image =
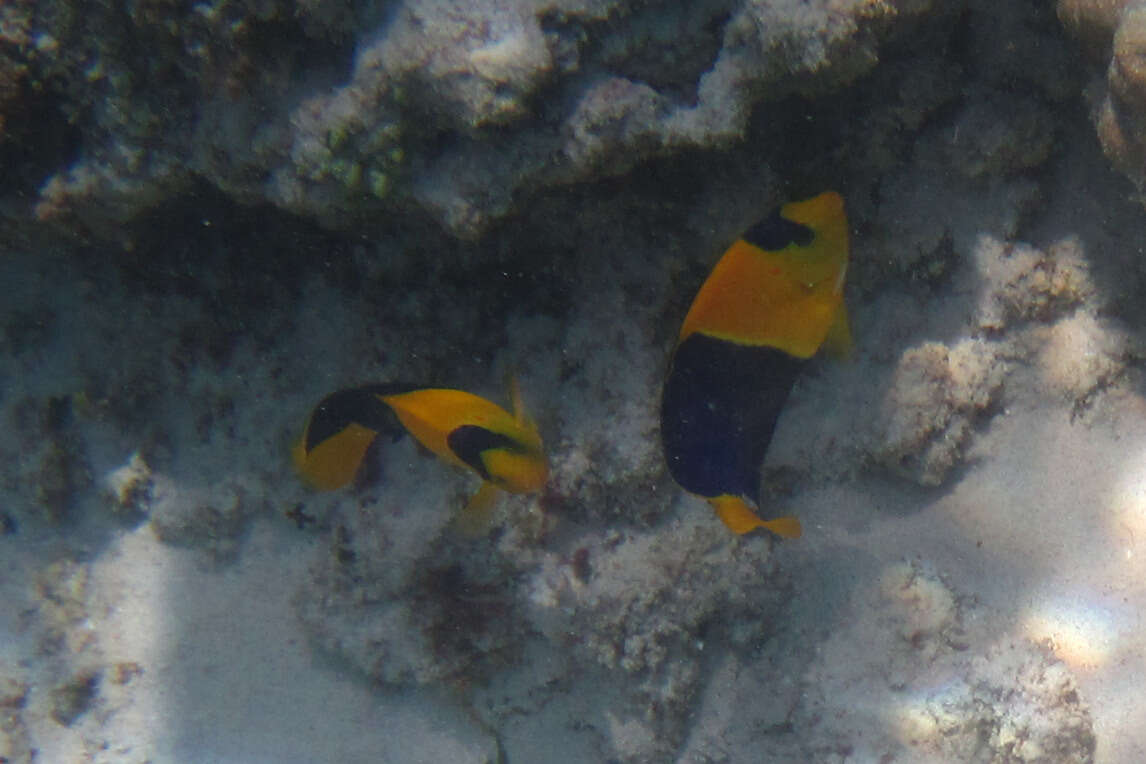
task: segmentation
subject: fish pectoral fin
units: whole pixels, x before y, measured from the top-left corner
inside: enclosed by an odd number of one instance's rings
[[[840,360],[846,360],[852,357],[854,349],[849,317],[845,306],[841,305],[830,327],[822,346],[824,350],[830,357]]]
[[[485,481],[454,520],[454,526],[461,534],[471,538],[485,535],[492,525],[493,509],[501,493],[500,489],[491,482]]]
[[[721,520],[729,529],[738,534],[745,534],[757,528],[763,528],[783,538],[799,538],[802,534],[802,528],[797,518],[789,516],[765,520],[756,515],[742,498],[725,494],[708,500]]]

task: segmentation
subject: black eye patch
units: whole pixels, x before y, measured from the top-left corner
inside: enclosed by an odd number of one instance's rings
[[[484,480],[489,480],[490,476],[481,458],[483,452],[493,449],[503,449],[513,452],[525,451],[518,442],[509,436],[491,431],[477,425],[464,425],[454,429],[447,437],[447,445],[454,454],[466,464],[473,468]]]
[[[391,409],[376,396],[410,391],[412,386],[401,384],[372,385],[338,391],[324,398],[314,410],[307,428],[304,448],[308,452],[326,440],[336,435],[351,424],[356,423],[376,432],[396,435],[402,433],[404,429]]]
[[[797,223],[782,217],[778,208],[771,215],[754,224],[742,235],[742,239],[755,246],[768,251],[778,251],[794,244],[798,246],[808,246],[814,241],[815,235],[813,230],[805,225]]]

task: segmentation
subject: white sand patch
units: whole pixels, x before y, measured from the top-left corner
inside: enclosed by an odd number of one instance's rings
[[[93,564],[90,582],[90,613],[109,664],[136,663],[142,672],[106,701],[113,708],[100,734],[132,759],[160,762],[259,762],[372,761],[383,749],[402,762],[487,761],[494,743],[460,712],[423,694],[382,695],[326,666],[318,665],[296,623],[290,602],[305,573],[305,544],[290,531],[262,523],[253,527],[239,562],[220,571],[206,568],[202,554],[161,544],[146,525],[121,537]]]

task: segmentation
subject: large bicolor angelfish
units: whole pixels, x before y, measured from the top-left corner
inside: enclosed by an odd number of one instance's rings
[[[669,471],[681,488],[706,499],[729,529],[741,534],[761,527],[783,537],[799,537],[802,527],[794,516],[764,520],[756,514],[763,462],[781,410],[799,373],[810,358],[825,344],[843,353],[850,347],[850,330],[842,295],[849,253],[848,226],[842,197],[833,191],[809,199],[784,205],[749,229],[728,248],[698,292],[684,320],[664,387],[661,410],[661,437]]]

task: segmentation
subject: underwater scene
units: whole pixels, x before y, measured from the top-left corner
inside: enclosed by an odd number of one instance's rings
[[[543,0],[131,0],[6,0],[0,4],[0,763],[535,764],[810,762],[1142,762],[1146,753],[1146,3],[1126,0]]]

